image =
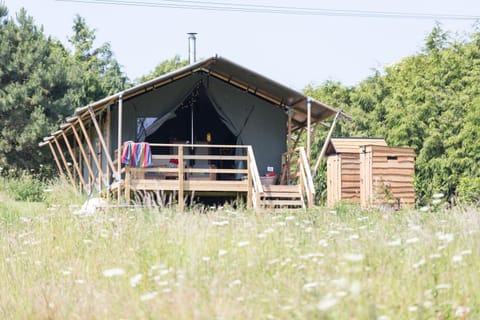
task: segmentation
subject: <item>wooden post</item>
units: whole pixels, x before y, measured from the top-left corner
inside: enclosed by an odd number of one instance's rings
[[[311,154],[311,99],[309,96],[307,99],[307,156],[308,162],[310,162]]]
[[[85,190],[86,186],[86,184],[79,166],[77,161],[73,150],[64,131],[62,131],[62,135],[66,145],[69,153],[74,165],[74,167],[79,177],[82,187],[83,190]]]
[[[254,208],[260,207],[260,203],[261,197],[264,193],[260,178],[258,172],[258,167],[257,167],[255,158],[252,146],[248,146],[247,149],[247,153],[248,157],[251,162],[251,167],[250,172],[252,175],[253,184],[255,188],[255,195],[256,200],[254,204],[255,206]]]
[[[300,175],[301,186],[305,189],[307,196],[308,206],[309,208],[313,207],[314,198],[315,194],[315,189],[313,181],[310,170],[310,166],[308,162],[305,150],[302,146],[299,151],[300,151],[299,161]]]
[[[72,185],[76,191],[78,191],[73,177],[67,162],[63,154],[62,149],[59,143],[57,138],[54,136],[53,138],[56,146],[60,155],[66,171]]]
[[[304,128],[300,128],[302,129],[299,129],[299,131],[297,135],[297,137],[295,141],[293,147],[292,145],[292,150],[296,149],[299,142],[302,134],[304,130]]]
[[[106,156],[108,164],[114,173],[115,169],[111,158],[106,144],[104,139],[99,125],[97,121],[94,113],[92,108],[90,107],[89,106],[88,110],[95,128],[101,144]]]
[[[91,178],[94,184],[95,180],[95,175],[92,168],[87,155],[83,146],[82,142],[76,129],[74,124],[72,124],[71,127],[78,145],[80,150],[80,152],[87,167],[89,174],[90,180]]]
[[[287,185],[290,180],[290,164],[292,153],[292,115],[293,111],[290,107],[288,110],[288,125],[287,132],[288,130],[287,145],[287,153],[285,159],[285,168],[281,168],[286,171],[282,176],[286,176],[286,183]]]
[[[314,167],[313,174],[315,176],[318,170],[320,163],[321,160],[324,156],[326,152],[327,147],[335,128],[336,124],[337,123],[341,113],[339,112],[338,112],[335,117],[332,123],[321,151],[317,159]]]
[[[126,205],[128,206],[130,203],[130,193],[131,187],[130,189],[132,171],[131,170],[130,166],[125,165],[125,195]]]
[[[183,149],[183,145],[179,145],[178,148],[178,177],[179,185],[178,200],[179,210],[182,214],[184,211],[184,170]]]
[[[100,188],[102,184],[102,179],[104,175],[103,172],[102,168],[92,144],[89,136],[82,119],[80,118],[82,117],[78,117],[78,122],[79,124],[90,151],[92,155],[92,159],[93,159],[97,167],[98,172],[98,176],[100,184]]]
[[[61,179],[66,183],[66,177],[63,170],[61,166],[58,158],[52,144],[50,140],[49,139],[48,144],[49,146],[52,154],[56,163],[58,169],[60,174]]]
[[[120,94],[118,100],[118,127],[117,148],[117,170],[118,192],[117,194],[118,200],[119,205],[121,201],[121,169],[122,137],[122,131],[123,103],[123,96],[124,95]]]
[[[250,156],[247,149],[247,156],[248,154],[247,161],[247,167],[248,171],[247,176],[248,189],[247,194],[247,208],[250,209],[252,208],[253,196],[253,192],[252,173],[252,164]]]
[[[105,124],[106,134],[105,132],[106,138],[106,143],[109,155],[111,151],[110,146],[111,148],[111,108],[110,104],[107,108],[106,122]],[[112,169],[112,172],[110,172],[110,168],[107,166],[106,174],[109,180],[109,183],[111,183],[111,174],[115,172],[115,169]],[[107,192],[107,202],[111,201],[110,200],[110,192]],[[114,180],[118,181],[117,179]],[[117,177],[119,176],[118,174]]]
[[[298,164],[299,180],[299,187],[301,188],[301,192],[307,194],[307,198],[308,196],[308,188],[305,187],[304,174],[304,169],[302,163],[302,158],[300,153],[298,160]],[[308,198],[307,199],[308,201]]]

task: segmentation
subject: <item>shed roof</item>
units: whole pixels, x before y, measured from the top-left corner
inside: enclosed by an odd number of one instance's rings
[[[388,146],[384,138],[379,138],[357,137],[335,137],[331,138],[327,147],[326,154],[328,155],[344,153],[360,153],[360,147],[365,145]]]

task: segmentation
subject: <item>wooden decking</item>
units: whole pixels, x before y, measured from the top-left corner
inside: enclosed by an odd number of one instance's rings
[[[266,208],[305,208],[305,203],[304,198],[299,185],[271,185],[267,186],[262,186],[264,191],[261,197],[261,207]]]
[[[130,188],[133,190],[152,190],[175,191],[183,190],[184,192],[199,191],[209,191],[213,192],[215,191],[238,192],[248,192],[248,183],[245,181],[240,181],[236,182],[232,181],[213,181],[191,180],[184,180],[181,186],[177,180],[144,179],[132,179],[130,182]]]

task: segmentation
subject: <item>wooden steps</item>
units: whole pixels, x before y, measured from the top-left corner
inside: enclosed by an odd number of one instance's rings
[[[305,208],[305,204],[301,190],[299,185],[263,185],[263,193],[260,200],[260,206],[263,208],[274,208],[278,209],[287,208]]]

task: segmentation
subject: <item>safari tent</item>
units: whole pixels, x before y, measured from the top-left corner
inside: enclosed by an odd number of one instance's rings
[[[244,195],[248,206],[312,206],[315,192],[310,171],[311,134],[316,125],[325,125],[324,120],[341,112],[294,90],[223,58],[216,56],[198,62],[77,109],[57,131],[44,139],[40,146],[49,146],[62,178],[71,182],[76,188],[90,192],[94,190],[105,190],[120,201],[130,201],[130,195],[136,191],[151,191],[174,194],[182,210],[187,195]],[[307,141],[305,146],[299,146],[299,135],[306,129]]]

